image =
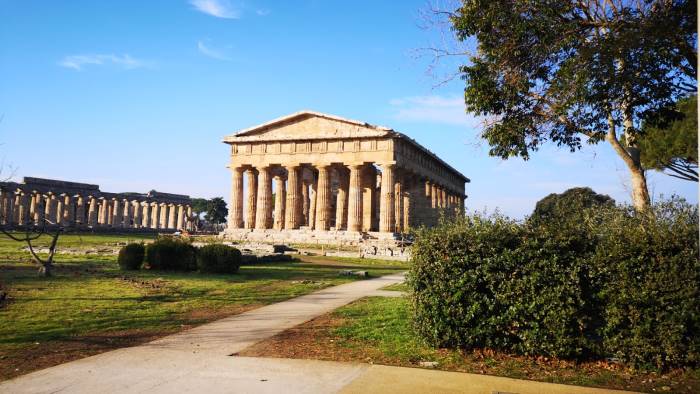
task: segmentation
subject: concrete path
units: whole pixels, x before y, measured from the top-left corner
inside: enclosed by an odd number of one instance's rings
[[[151,392],[160,387],[169,387],[165,392],[188,392],[186,382],[211,375],[220,376],[226,372],[233,372],[232,379],[245,379],[226,367],[237,357],[228,357],[249,346],[365,296],[387,293],[379,289],[403,281],[403,274],[395,274],[378,278],[353,282],[321,290],[314,293],[263,307],[207,324],[139,346],[120,349],[38,371],[4,382],[0,383],[0,393],[42,393],[67,392],[84,393],[107,392]],[[315,392],[328,392],[323,385]],[[227,386],[228,391],[236,391],[233,386]],[[335,385],[336,378],[328,380]],[[323,375],[324,371],[318,371],[317,375]],[[173,382],[181,382],[173,386]],[[230,383],[229,379],[222,380]]]
[[[620,393],[615,391],[542,383],[497,377],[430,370],[351,363],[231,356],[248,346],[365,296],[371,295],[394,296],[398,293],[379,290],[383,287],[403,281],[403,275],[389,275],[381,278],[359,281],[322,290],[315,293],[264,307],[224,319],[139,346],[120,349],[34,372],[0,384],[0,393],[337,393],[457,393],[574,393]]]

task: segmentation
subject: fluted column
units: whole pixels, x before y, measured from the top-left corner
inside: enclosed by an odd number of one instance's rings
[[[19,208],[18,225],[25,225],[29,224],[29,197],[26,192],[21,192],[19,198]]]
[[[170,203],[169,205],[168,203],[168,216],[167,229],[174,229],[176,226],[176,207],[174,204]]]
[[[85,204],[86,206],[86,201],[82,195],[78,195],[76,203],[76,211],[75,215],[76,219],[76,225],[83,226],[87,224],[86,213]]]
[[[246,177],[247,185],[247,191],[245,223],[245,229],[251,229],[255,228],[255,223],[257,207],[257,176],[254,169],[248,169],[245,171]]]
[[[10,194],[6,189],[0,188],[0,224],[6,225],[10,224],[8,213],[9,208]]]
[[[402,197],[403,201],[403,216],[402,225],[403,223],[402,231],[407,233],[411,226],[411,221],[413,220],[411,217],[411,196],[413,191],[409,192],[405,192]]]
[[[375,223],[375,209],[377,172],[374,166],[371,165],[364,168],[362,177],[363,187],[363,198],[362,209],[363,213],[362,228],[363,231],[369,231],[376,230]]]
[[[273,228],[277,230],[281,230],[285,228],[285,204],[286,196],[285,185],[285,181],[283,177],[278,175],[274,177],[275,187],[274,215]]]
[[[348,177],[344,170],[338,170],[339,180],[339,186],[337,192],[336,201],[335,224],[335,230],[342,230],[347,228],[347,214],[348,192]]]
[[[131,201],[132,210],[133,228],[141,228],[142,214],[140,205],[140,201],[136,200]]]
[[[123,205],[123,218],[122,227],[125,228],[131,228],[132,226],[132,216],[133,208],[131,203],[128,199],[124,199],[123,201],[122,199]]]
[[[315,228],[317,230],[329,231],[330,226],[331,197],[332,197],[329,166],[325,165],[318,166],[318,173],[319,171],[318,179],[316,201]]]
[[[37,193],[35,198],[36,202],[34,213],[34,222],[38,225],[43,225],[44,223],[46,205],[45,202],[44,197],[41,193]]]
[[[232,169],[231,207],[228,228],[243,228],[243,168],[239,167]]]
[[[302,218],[301,222],[303,226],[311,226],[309,221],[310,203],[309,189],[310,185],[307,181],[302,181],[302,188],[301,193],[302,197]]]
[[[255,222],[255,229],[267,229],[271,228],[272,222],[272,192],[270,174],[270,167],[258,167],[258,185],[256,211]]]
[[[317,190],[317,184],[315,179],[310,185],[309,192],[309,205],[308,218],[309,222],[308,225],[310,229],[316,229],[316,224]]]
[[[395,232],[395,213],[394,192],[395,185],[394,178],[394,164],[385,164],[381,166],[382,168],[382,172],[380,196],[380,213],[379,232]]]
[[[98,204],[97,199],[93,196],[88,196],[89,202],[87,218],[88,218],[87,223],[89,226],[96,227],[97,223]],[[50,205],[51,197],[47,198],[47,205]],[[47,217],[51,217],[49,208],[48,211]]]
[[[395,179],[394,186],[394,203],[395,221],[394,232],[399,233],[403,232],[403,187],[402,183],[400,179]],[[394,178],[399,178],[398,176]]]
[[[112,198],[112,207],[113,205],[112,214],[112,227],[117,228],[121,228],[122,226],[123,209],[122,208],[119,199],[114,198],[113,200]]]
[[[284,229],[297,229],[300,225],[302,213],[302,191],[299,176],[299,167],[295,166],[287,166],[287,184],[285,208],[285,220]]]
[[[144,202],[142,205],[142,228],[151,228],[151,222],[152,218],[151,213],[151,206],[150,202]]]
[[[63,198],[63,204],[64,208],[63,212],[62,221],[63,226],[72,226],[74,222],[74,207],[73,200],[72,196],[66,194]]]
[[[160,226],[159,227],[160,211],[160,207],[159,203],[155,202],[151,203],[151,224],[150,228],[154,229],[158,229]]]
[[[36,213],[36,208],[38,193],[34,192],[33,191],[29,197],[29,207],[28,224],[37,224],[39,223],[35,221]]]
[[[178,204],[177,209],[177,217],[176,226],[177,230],[182,230],[184,227],[184,207],[182,204]]]
[[[168,210],[168,206],[166,203],[162,203],[161,202],[160,207],[159,230],[160,229],[166,229],[167,227]]]
[[[362,165],[351,165],[350,167],[348,201],[348,216],[347,231],[362,231],[363,211],[362,180]]]

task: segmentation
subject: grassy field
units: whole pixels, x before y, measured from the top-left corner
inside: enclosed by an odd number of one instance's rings
[[[150,271],[123,272],[118,269],[113,251],[120,244],[148,239],[153,236],[123,235],[65,235],[60,238],[53,278],[44,278],[37,275],[37,266],[30,261],[25,245],[0,237],[0,292],[7,292],[7,300],[0,305],[0,380],[41,368],[118,347],[132,345],[226,316],[357,279],[339,275],[339,271],[348,267],[370,271],[371,277],[404,270],[406,265],[382,265],[375,262],[328,260],[313,258],[308,261],[260,264],[242,267],[237,275],[220,275]],[[48,238],[42,241],[48,246]]]
[[[409,299],[405,298],[368,297],[282,333],[241,352],[241,356],[256,356],[316,359],[342,361],[355,361],[420,368],[422,362],[437,362],[436,369],[494,375],[558,383],[652,392],[700,393],[700,373],[696,371],[672,371],[666,374],[645,373],[602,362],[577,363],[569,361],[522,357],[485,350],[469,352],[432,348],[421,341],[411,327]]]

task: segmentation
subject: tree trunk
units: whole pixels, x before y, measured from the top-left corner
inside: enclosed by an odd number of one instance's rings
[[[640,151],[631,135],[631,122],[628,117],[624,121],[627,132],[625,134],[627,148],[622,145],[617,137],[614,121],[611,115],[608,116],[609,127],[606,139],[625,163],[630,170],[632,191],[632,199],[633,205],[638,212],[646,211],[650,208],[651,202],[646,181],[645,173],[640,161]]]

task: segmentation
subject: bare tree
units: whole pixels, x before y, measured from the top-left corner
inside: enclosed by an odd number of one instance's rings
[[[63,227],[52,222],[45,217],[41,223],[36,224],[14,225],[10,219],[0,217],[0,222],[6,223],[0,227],[0,232],[14,241],[26,243],[33,261],[39,265],[39,273],[47,277],[52,275],[54,257],[58,240],[60,235],[63,231]],[[35,249],[33,242],[45,235],[49,236],[51,240],[48,250],[48,257],[42,258]]]

